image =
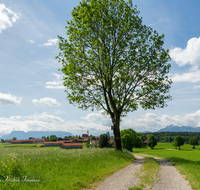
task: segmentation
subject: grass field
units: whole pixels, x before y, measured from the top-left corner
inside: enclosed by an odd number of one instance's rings
[[[135,148],[133,149],[133,153],[140,154],[145,154],[155,156],[166,159],[167,160],[171,162],[181,173],[186,175],[186,179],[189,180],[190,184],[191,184],[193,189],[200,190],[200,147],[196,146],[196,149],[192,149],[192,146],[187,144],[181,146],[181,150],[175,150],[175,148],[169,143],[158,143],[158,144],[154,149],[146,148]]]
[[[45,148],[18,149],[14,148],[0,148],[0,189],[15,189],[48,190],[62,190],[79,189],[89,187],[93,184],[104,178],[108,175],[121,168],[127,165],[134,160],[133,154],[129,152],[116,152],[112,149],[71,149],[73,150],[58,149],[58,147],[52,147],[51,149]],[[5,176],[8,176],[7,181]],[[25,181],[25,176],[27,176]]]

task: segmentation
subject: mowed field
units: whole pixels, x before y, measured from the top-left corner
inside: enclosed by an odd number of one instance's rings
[[[186,179],[189,180],[190,184],[191,184],[193,189],[200,190],[200,146],[196,146],[196,149],[192,149],[192,146],[187,144],[181,146],[181,150],[175,150],[175,148],[169,143],[158,143],[158,144],[154,149],[146,148],[135,148],[133,149],[133,153],[138,154],[145,154],[155,156],[166,159],[167,160],[173,164],[180,172],[182,174],[186,175]]]
[[[15,189],[48,190],[66,190],[88,188],[92,186],[97,182],[106,177],[115,171],[124,167],[134,160],[133,154],[127,151],[121,152],[115,152],[114,149],[90,149],[73,149],[71,150],[59,149],[59,147],[39,148],[35,147],[30,148],[30,147],[3,148],[1,144],[0,149],[0,189]]]

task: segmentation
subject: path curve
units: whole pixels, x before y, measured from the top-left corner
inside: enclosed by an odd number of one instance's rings
[[[134,174],[141,169],[141,167],[144,161],[144,158],[138,155],[133,155],[135,156],[137,160],[136,161],[120,170],[120,171],[116,172],[101,182],[96,188],[96,190],[128,190],[129,187],[138,186],[139,182],[138,176]],[[170,163],[166,160],[160,158],[154,157],[160,164],[160,176],[158,180],[157,178],[155,183],[151,189],[154,190],[192,190],[191,186],[187,180],[185,180],[185,176],[180,174],[178,170]],[[153,156],[145,155],[143,156],[147,156],[151,157]],[[148,190],[148,187],[144,189]]]
[[[139,171],[144,161],[144,158],[136,155],[133,156],[135,156],[137,160],[134,161],[134,162],[120,170],[114,173],[110,176],[104,180],[97,186],[96,190],[126,190],[130,187],[136,186],[139,181],[138,177],[134,174],[138,171]]]

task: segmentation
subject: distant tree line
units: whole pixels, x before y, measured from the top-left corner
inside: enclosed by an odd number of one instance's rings
[[[170,143],[174,143],[176,136],[181,136],[183,139],[184,144],[189,144],[189,139],[192,137],[196,137],[197,141],[200,142],[200,132],[156,132],[152,133],[144,133],[145,136],[146,134],[146,136],[150,134],[151,134],[156,138],[157,142]]]

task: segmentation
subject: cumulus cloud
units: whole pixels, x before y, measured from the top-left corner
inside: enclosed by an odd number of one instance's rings
[[[173,61],[174,60],[179,66],[183,66],[187,64],[191,65],[198,66],[200,65],[200,36],[199,38],[193,37],[195,38],[191,38],[187,43],[187,47],[185,49],[179,48],[181,47],[176,47],[170,50],[170,55]]]
[[[91,113],[84,117],[81,118],[84,119],[88,121],[89,122],[94,122],[99,123],[105,126],[111,126],[112,124],[110,117],[108,115],[104,115],[100,112],[98,113]]]
[[[53,73],[54,76],[56,76],[56,80],[54,81],[52,81],[46,82],[46,84],[45,88],[52,89],[64,89],[65,87],[61,84],[63,83],[62,79],[62,75],[58,75],[60,74]]]
[[[31,43],[36,43],[32,40],[25,40]]]
[[[168,115],[166,115],[158,116],[152,113],[146,113],[146,114],[141,116],[141,117],[129,119],[125,117],[124,119],[123,117],[120,126],[121,129],[132,128],[138,132],[147,131],[151,131],[153,132],[170,125],[181,126],[183,126],[200,127],[200,111],[199,109],[196,113],[187,114],[184,116],[176,115],[172,117]],[[110,130],[111,122],[111,120],[109,116],[105,115],[103,115],[99,112],[100,113],[91,113],[84,117],[81,118],[84,119],[91,123],[97,123],[103,126],[108,126],[109,131]]]
[[[200,86],[193,86],[194,89],[196,89],[200,88]]]
[[[56,109],[55,114],[59,114],[57,115],[62,114],[66,114],[66,112],[61,110],[57,110]]]
[[[9,133],[16,130],[21,131],[26,131],[24,132],[31,131],[65,131],[70,132],[73,134],[80,134],[80,135],[84,133],[88,130],[90,131],[90,134],[100,134],[106,132],[111,128],[100,124],[86,122],[72,121],[66,121],[59,117],[52,115],[47,114],[49,113],[40,113],[42,114],[37,114],[26,116],[21,116],[21,118],[17,116],[13,116],[9,118],[0,118],[0,134],[4,134]]]
[[[195,83],[196,82],[200,82],[200,70],[194,70],[196,71],[181,74],[177,74],[177,73],[172,76],[171,78],[173,82],[191,82]]]
[[[18,17],[22,15],[19,13],[15,13],[11,10],[8,8],[2,3],[1,5],[0,3],[0,33],[8,27],[12,27],[12,23],[17,22],[15,21],[20,18]]]
[[[10,94],[6,94],[0,93],[0,104],[3,105],[20,105],[22,98],[20,97],[16,97]]]
[[[89,130],[90,134],[101,134],[110,131],[110,125],[105,123],[103,124],[104,120],[107,121],[109,120],[108,116],[104,115],[99,115],[102,113],[98,112],[100,113],[90,114],[83,118],[87,121],[86,122],[78,121],[66,121],[58,116],[50,115],[47,113],[35,114],[27,116],[11,116],[10,118],[6,118],[0,117],[0,134],[10,133],[15,130],[22,131],[65,131],[70,132],[73,134],[82,134]],[[156,131],[160,129],[170,125],[183,126],[200,127],[200,109],[194,113],[187,114],[184,116],[176,115],[172,117],[167,115],[157,116],[151,113],[148,113],[137,118],[127,119],[129,118],[123,118],[121,122],[121,129],[129,128],[133,128],[135,130],[139,132],[146,131]]]
[[[39,99],[41,100],[33,99],[32,102],[36,105],[41,105],[56,106],[60,106],[61,104],[55,99],[47,97],[43,98]]]
[[[200,127],[200,110],[199,110],[194,113],[190,114],[186,114],[185,116],[176,115],[172,117],[167,115],[163,115],[160,117],[156,116],[155,114],[149,113],[148,113],[144,115],[139,118],[131,119],[127,119],[125,118],[123,119],[121,124],[122,128],[133,128],[137,131],[139,132],[144,131],[156,131],[167,126],[172,125],[170,124],[177,126],[183,126]]]
[[[59,40],[56,38],[52,39],[49,39],[46,44],[45,42],[42,46],[52,46],[56,45]]]

